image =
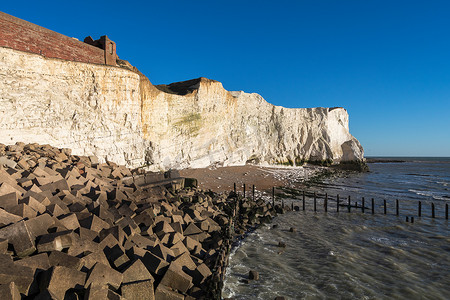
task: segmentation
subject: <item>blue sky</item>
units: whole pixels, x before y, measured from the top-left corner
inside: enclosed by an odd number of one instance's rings
[[[363,145],[368,156],[450,156],[450,1],[360,1],[324,1],[318,0],[300,1],[202,1],[25,1],[3,1],[0,10],[66,35],[82,39],[89,34],[95,38],[106,34],[117,43],[117,54],[137,67],[155,84],[170,83],[202,76],[221,81],[226,89],[258,93],[271,103],[288,107],[345,107],[350,115],[350,131]]]

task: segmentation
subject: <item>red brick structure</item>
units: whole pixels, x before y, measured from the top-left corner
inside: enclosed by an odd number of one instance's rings
[[[34,24],[1,12],[0,13],[0,47],[5,47],[17,50],[39,54],[47,57],[88,63],[116,65],[116,44],[104,36],[100,39],[101,43],[95,46],[90,44],[85,43]]]

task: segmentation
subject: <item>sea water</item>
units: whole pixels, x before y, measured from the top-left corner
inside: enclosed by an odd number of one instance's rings
[[[297,212],[290,212],[275,218],[272,224],[263,226],[251,234],[232,251],[224,283],[223,296],[238,299],[273,299],[277,296],[283,296],[287,299],[450,299],[450,240],[448,222],[445,218],[445,205],[450,199],[450,158],[406,158],[404,163],[379,163],[369,164],[371,173],[353,173],[325,180],[307,189],[320,195],[329,193],[328,212],[324,213],[323,196],[317,199],[317,211],[313,212],[313,200],[307,196],[305,211],[303,211],[301,198],[292,200],[301,210]],[[346,204],[350,195],[352,206],[356,200],[359,208],[351,207],[351,214],[346,207],[340,207],[340,211],[336,212],[336,194],[340,194],[341,204]],[[259,271],[260,280],[245,283],[249,270]],[[395,213],[395,199],[399,199],[399,217]],[[422,201],[422,217],[418,217],[418,201]],[[371,198],[375,202],[375,215],[371,213]],[[431,218],[431,202],[435,207],[435,219]],[[365,197],[365,212],[360,208],[362,197]],[[387,201],[387,214],[384,215],[383,199]],[[286,248],[277,247],[280,240],[286,244]],[[288,231],[292,227],[296,228],[295,232]]]

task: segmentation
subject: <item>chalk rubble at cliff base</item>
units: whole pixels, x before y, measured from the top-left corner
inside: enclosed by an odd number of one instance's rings
[[[163,174],[141,174],[111,162],[99,163],[96,157],[71,155],[71,149],[60,149],[45,145],[17,143],[8,147],[0,143],[0,299],[34,298],[50,299],[210,299],[219,297],[232,236],[244,233],[248,228],[270,220],[276,210],[261,200],[242,199],[231,193],[229,197],[197,189],[192,183],[196,181],[177,177],[172,171],[166,179]],[[142,185],[146,176],[156,178],[159,182]],[[278,213],[283,209],[277,206]]]

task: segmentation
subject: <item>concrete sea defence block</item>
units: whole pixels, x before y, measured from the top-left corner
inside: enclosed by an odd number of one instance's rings
[[[47,290],[49,294],[56,299],[64,299],[67,291],[70,289],[82,289],[85,283],[86,278],[86,274],[80,271],[62,266],[56,266],[46,272],[45,277],[41,280],[40,285],[41,292]]]
[[[7,284],[0,284],[0,298],[6,300],[20,300],[21,298],[20,293],[15,283],[13,282],[11,282]]]
[[[13,245],[15,253],[19,257],[24,257],[29,255],[36,251],[36,249],[34,241],[34,237],[31,233],[25,221],[20,221],[20,222],[4,227],[0,229],[0,238],[7,239]]]
[[[183,300],[185,299],[184,295],[172,290],[168,287],[163,285],[164,284],[159,284],[155,292],[155,299],[175,300]]]
[[[115,270],[107,265],[100,263],[96,263],[92,269],[89,273],[84,287],[88,287],[91,285],[103,285],[107,284],[116,290],[118,290],[121,284],[123,279],[123,275],[119,272]]]
[[[29,168],[25,171],[18,163],[15,169],[0,169],[0,183],[4,188],[3,209],[0,205],[0,264],[5,266],[0,274],[0,284],[9,284],[13,281],[24,298],[53,298],[118,299],[122,298],[143,299],[163,298],[172,299],[213,298],[218,291],[210,288],[223,271],[228,243],[223,233],[229,231],[230,216],[226,212],[232,211],[234,199],[193,188],[186,189],[162,185],[140,186],[134,181],[113,178],[129,176],[130,170],[113,163],[96,163],[95,158],[69,155],[66,151],[46,145],[26,144],[13,148],[16,152],[3,152],[7,158],[17,162],[25,158]],[[242,232],[262,219],[255,216],[262,211],[270,215],[274,211],[260,203],[243,200],[241,221],[234,223],[236,232]],[[75,284],[63,281],[58,276],[73,278]]]
[[[175,262],[172,262],[167,270],[164,275],[160,283],[165,286],[170,287],[177,290],[182,293],[184,293],[191,287],[192,283],[192,277],[183,272],[182,266]]]

